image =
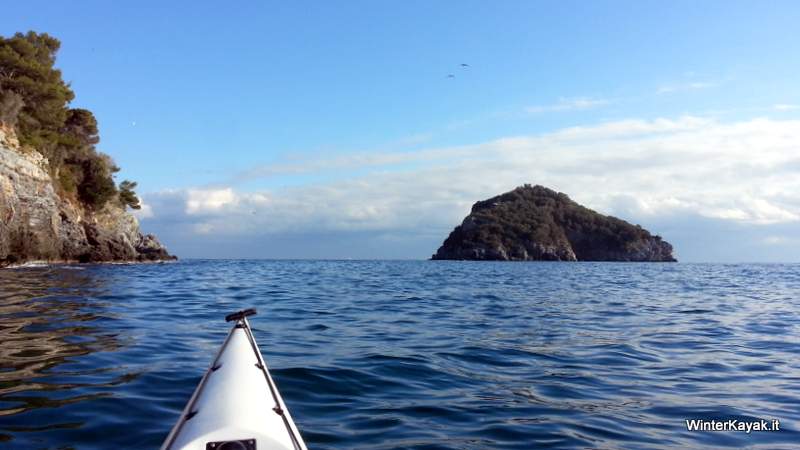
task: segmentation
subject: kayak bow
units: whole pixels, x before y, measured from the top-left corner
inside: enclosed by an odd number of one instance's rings
[[[255,309],[248,309],[228,315],[226,321],[235,323],[210,367],[203,377],[176,424],[162,446],[160,450],[308,450],[278,391],[255,341],[247,317],[256,313]]]

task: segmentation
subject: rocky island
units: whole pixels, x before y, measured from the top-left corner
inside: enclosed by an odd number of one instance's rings
[[[137,220],[126,208],[140,209],[139,200],[134,191],[136,183],[129,181],[115,182],[114,175],[119,170],[109,156],[98,151],[95,146],[99,141],[97,122],[91,111],[68,107],[75,95],[54,65],[60,42],[49,35],[30,32],[26,34],[19,33],[8,39],[0,37],[0,267],[32,261],[61,262],[124,262],[175,260],[153,235],[142,235]]]
[[[675,262],[672,246],[657,235],[653,235],[638,225],[634,225],[615,217],[602,215],[573,201],[566,195],[541,186],[524,185],[511,191],[474,204],[470,214],[450,234],[431,259],[438,260],[498,260],[521,261],[547,260],[552,261],[632,261]]]

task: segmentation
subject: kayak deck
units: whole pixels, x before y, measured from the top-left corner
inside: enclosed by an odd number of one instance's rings
[[[198,386],[178,422],[162,446],[162,450],[251,450],[307,450],[305,445],[271,377],[254,339],[247,318],[242,314],[228,335],[217,356]]]

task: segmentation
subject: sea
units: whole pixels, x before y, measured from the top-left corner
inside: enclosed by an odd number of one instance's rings
[[[37,266],[0,270],[0,449],[156,449],[162,444],[229,330],[224,315],[249,306],[259,310],[250,320],[256,340],[309,449],[531,449],[800,448],[800,264],[579,263],[412,261],[189,260],[166,264]],[[736,424],[776,423],[778,431],[689,431],[686,420]]]

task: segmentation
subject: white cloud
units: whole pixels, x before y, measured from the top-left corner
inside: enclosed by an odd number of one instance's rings
[[[588,97],[576,97],[574,98],[560,98],[557,103],[546,105],[536,105],[525,108],[525,111],[532,114],[551,112],[559,112],[591,109],[606,105],[610,102],[608,100]]]
[[[800,105],[790,104],[775,104],[772,108],[778,111],[792,111],[800,109]]]
[[[190,215],[202,214],[212,212],[223,211],[238,204],[238,199],[232,188],[224,188],[222,189],[191,189],[187,191],[186,205],[185,212]]]
[[[666,119],[662,118],[651,120],[633,119],[610,122],[600,125],[570,127],[552,133],[550,137],[558,141],[571,140],[578,142],[586,142],[590,143],[595,140],[602,140],[625,139],[637,137],[648,137],[653,138],[666,134],[673,134],[684,131],[700,130],[713,124],[714,120],[710,118],[686,116],[676,119]]]
[[[793,223],[800,220],[800,121],[759,119],[730,123],[699,117],[683,117],[672,119],[628,120],[564,129],[546,134],[506,138],[475,145],[378,154],[355,154],[295,161],[288,165],[267,166],[247,177],[270,176],[276,173],[317,173],[329,170],[357,170],[361,175],[338,181],[318,182],[285,189],[247,193],[230,187],[165,191],[144,196],[149,212],[145,219],[187,224],[194,234],[248,235],[294,231],[320,232],[346,230],[434,233],[440,235],[461,221],[473,203],[525,183],[541,184],[569,194],[573,199],[596,210],[635,221],[678,216],[700,216],[741,224],[759,225]]]

